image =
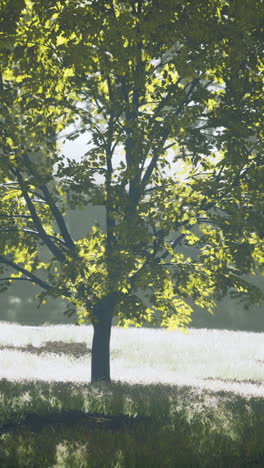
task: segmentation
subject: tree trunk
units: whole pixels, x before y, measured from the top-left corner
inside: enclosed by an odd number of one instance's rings
[[[109,295],[104,298],[96,308],[95,318],[92,323],[93,324],[94,332],[92,346],[91,373],[91,382],[103,381],[110,382],[110,343],[112,320],[114,305],[114,297]]]

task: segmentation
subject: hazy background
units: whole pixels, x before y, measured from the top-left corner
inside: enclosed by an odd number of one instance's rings
[[[63,314],[66,308],[66,301],[50,299],[47,303],[39,308],[37,308],[38,301],[34,297],[41,289],[25,281],[18,281],[4,293],[0,295],[0,320],[8,321],[28,325],[40,325],[46,323],[54,324],[65,323],[75,323],[75,317],[68,317]],[[239,302],[227,297],[218,303],[214,316],[205,311],[196,308],[191,326],[198,328],[223,328],[233,330],[264,331],[264,312],[263,307],[252,306],[246,311]],[[96,222],[103,227],[105,223],[104,208],[91,206],[85,209],[79,210],[69,211],[67,215],[67,223],[74,239],[82,238]],[[78,161],[84,153],[88,150],[87,143],[89,140],[89,135],[83,134],[76,140],[63,143],[63,139],[60,135],[59,139],[61,150],[65,156]],[[256,284],[264,288],[264,277],[257,276],[252,279]],[[77,127],[71,126],[67,133],[70,133]]]
[[[26,282],[20,281],[13,285],[4,293],[0,297],[0,320],[8,321],[28,325],[38,325],[46,323],[56,324],[63,323],[75,323],[74,316],[69,318],[63,314],[66,308],[66,301],[51,299],[44,305],[37,309],[37,301],[34,297],[41,289]],[[193,316],[192,327],[201,328],[223,328],[233,330],[244,330],[260,332],[264,330],[264,311],[262,307],[252,306],[246,311],[239,302],[227,297],[218,303],[214,316],[205,311],[197,308]],[[68,212],[67,223],[75,240],[81,237],[90,230],[91,226],[98,222],[102,227],[104,224],[103,207],[91,207],[87,209]],[[263,285],[263,277],[253,277],[252,280],[260,286]]]

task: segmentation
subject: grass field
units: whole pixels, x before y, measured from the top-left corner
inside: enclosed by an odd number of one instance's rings
[[[264,467],[264,342],[262,333],[233,332],[224,330],[190,330],[188,334],[152,329],[112,329],[112,385],[98,384],[90,385],[90,357],[92,330],[89,326],[58,325],[54,326],[28,327],[6,323],[2,323],[0,341],[0,467],[70,467],[96,468],[147,467]]]

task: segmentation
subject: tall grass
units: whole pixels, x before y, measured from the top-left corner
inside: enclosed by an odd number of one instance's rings
[[[7,431],[0,436],[0,467],[78,467],[96,468],[169,467],[264,466],[264,347],[263,334],[212,330],[192,330],[187,334],[148,329],[132,329],[125,330],[114,327],[112,334],[112,383],[108,385],[103,384],[89,385],[92,330],[88,325],[79,327],[62,325],[55,326],[27,327],[2,323],[0,341],[0,415],[0,430],[8,424],[18,424],[19,432]],[[93,413],[151,417],[147,422],[131,427],[125,425],[122,429],[108,430],[99,426],[93,429],[82,426],[48,425],[35,432],[22,425],[27,414],[32,412],[43,416],[54,411],[79,410],[85,413]],[[84,354],[78,358],[71,354],[77,343],[85,343]],[[54,342],[54,348],[50,345],[49,352],[45,352],[47,342]],[[65,350],[63,354],[55,354],[60,350]],[[63,342],[65,346],[59,346],[58,342]]]

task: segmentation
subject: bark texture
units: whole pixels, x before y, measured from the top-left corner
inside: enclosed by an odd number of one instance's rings
[[[110,344],[112,320],[114,307],[114,298],[109,295],[104,298],[98,305],[96,309],[95,319],[92,321],[94,332],[92,346],[91,373],[91,382],[105,381],[110,383]]]

